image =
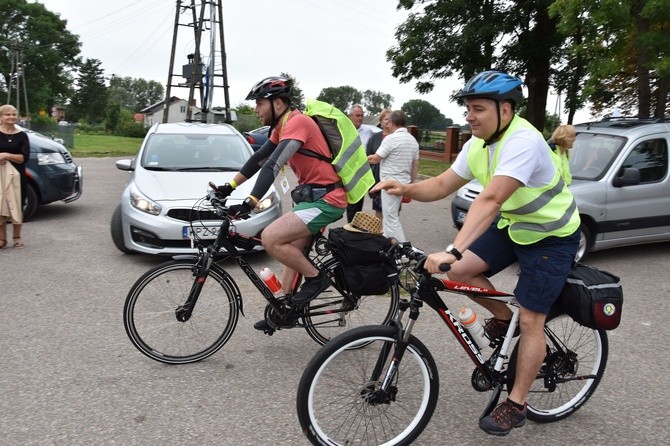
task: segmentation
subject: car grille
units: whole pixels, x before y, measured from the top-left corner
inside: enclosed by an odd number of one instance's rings
[[[214,211],[210,210],[198,209],[200,210],[175,208],[170,210],[166,213],[168,217],[178,220],[188,222],[207,220],[216,220],[220,221],[221,219]]]
[[[464,193],[464,196],[468,199],[472,201],[479,195],[480,191],[475,190],[467,188],[466,189]]]

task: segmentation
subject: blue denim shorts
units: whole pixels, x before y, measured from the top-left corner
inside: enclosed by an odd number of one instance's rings
[[[514,293],[517,300],[522,307],[535,312],[547,314],[551,306],[559,295],[571,270],[573,261],[579,245],[580,234],[578,230],[568,237],[548,237],[536,243],[529,245],[519,245],[511,240],[508,233],[508,228],[498,229],[495,222],[486,232],[469,247],[471,251],[487,263],[489,270],[485,272],[485,276],[490,277],[518,261],[520,270],[519,277]]]

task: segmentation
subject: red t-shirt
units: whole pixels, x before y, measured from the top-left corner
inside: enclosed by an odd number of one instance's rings
[[[332,155],[322,132],[312,118],[301,113],[297,110],[292,110],[285,124],[283,118],[274,129],[270,139],[274,144],[278,144],[281,140],[290,139],[301,141],[304,149],[310,150],[330,158]],[[325,161],[296,152],[287,162],[296,175],[299,184],[315,184],[328,185],[342,181],[331,164]],[[325,195],[324,200],[335,207],[343,208],[347,206],[347,200],[344,188],[338,188]]]

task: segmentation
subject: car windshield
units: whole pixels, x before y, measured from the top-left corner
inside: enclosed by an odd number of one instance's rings
[[[144,149],[141,163],[142,167],[151,170],[182,170],[186,171],[199,170],[224,171],[238,171],[252,154],[251,150],[243,139],[237,135],[187,134],[155,134],[150,136]]]
[[[597,180],[602,177],[613,160],[625,143],[625,138],[615,136],[599,134],[578,133],[577,138],[570,152],[570,170],[574,179],[585,180]]]

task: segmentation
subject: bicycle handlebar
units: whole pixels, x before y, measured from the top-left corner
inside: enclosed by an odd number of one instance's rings
[[[400,258],[404,256],[409,259],[417,262],[416,271],[423,274],[427,273],[423,266],[427,257],[427,255],[421,250],[412,246],[410,242],[396,243],[385,254],[390,258]],[[450,270],[451,265],[447,263],[444,263],[439,266],[440,271],[445,272]]]
[[[206,199],[211,203],[214,208],[215,213],[221,217],[227,219],[231,220],[242,219],[246,219],[250,217],[250,212],[243,213],[239,213],[235,215],[231,215],[230,211],[230,207],[226,205],[228,198],[226,197],[221,197],[219,193],[215,190],[208,190]]]

